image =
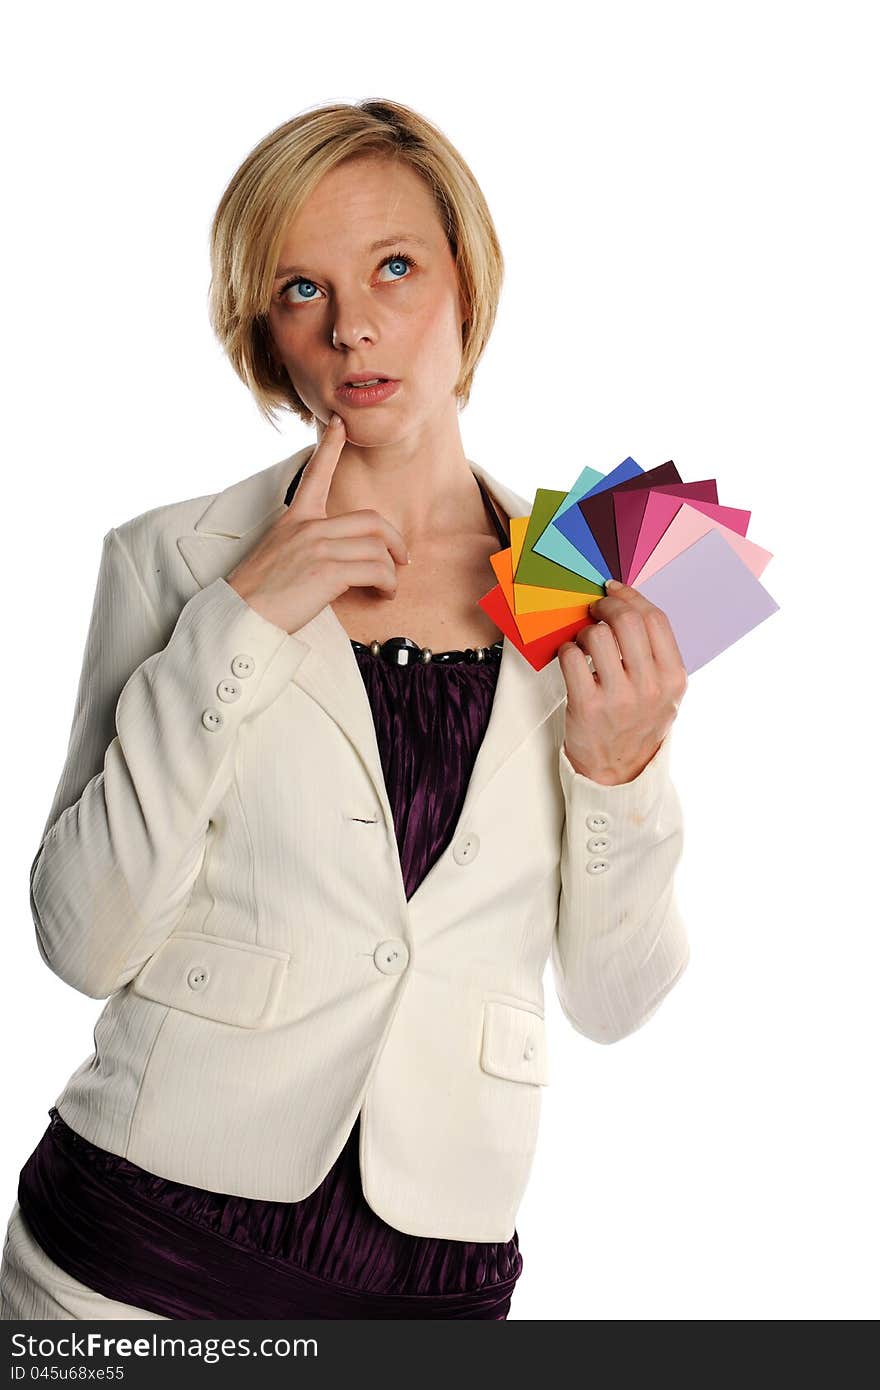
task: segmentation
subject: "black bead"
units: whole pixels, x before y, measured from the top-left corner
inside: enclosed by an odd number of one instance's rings
[[[389,639],[382,643],[380,654],[383,660],[392,665],[407,666],[419,657],[421,650],[413,640],[407,637],[398,636]]]

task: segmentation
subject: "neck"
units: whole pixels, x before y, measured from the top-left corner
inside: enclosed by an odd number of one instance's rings
[[[351,425],[355,438],[344,443],[327,498],[328,516],[363,509],[375,509],[395,526],[407,542],[457,535],[466,531],[485,531],[487,520],[479,486],[464,453],[456,412],[453,420],[433,418],[422,427],[408,433],[399,440],[372,446],[356,442],[357,420]]]

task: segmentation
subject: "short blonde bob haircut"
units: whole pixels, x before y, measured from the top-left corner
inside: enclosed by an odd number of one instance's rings
[[[246,157],[227,185],[213,219],[210,236],[211,281],[208,294],[210,324],[233,368],[255,398],[261,414],[277,429],[272,412],[289,409],[310,425],[315,418],[271,353],[268,317],[276,271],[286,229],[323,175],[351,158],[368,154],[404,161],[425,180],[431,190],[454,258],[466,317],[462,329],[462,363],[455,391],[460,410],[467,404],[474,372],[494,326],[504,270],[500,245],[487,203],[469,166],[442,132],[413,110],[392,100],[372,99],[353,104],[330,104],[308,109],[269,133]]]

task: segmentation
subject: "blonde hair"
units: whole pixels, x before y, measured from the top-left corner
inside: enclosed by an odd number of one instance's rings
[[[387,99],[312,107],[276,128],[251,150],[232,177],[215,212],[210,233],[211,279],[208,298],[211,326],[234,370],[251,392],[262,415],[277,429],[272,412],[287,409],[311,425],[315,416],[299,397],[286,371],[277,366],[270,351],[268,312],[285,230],[322,176],[355,155],[376,154],[403,161],[425,180],[432,193],[454,258],[465,315],[462,331],[462,363],[455,391],[460,410],[468,401],[474,372],[494,326],[504,269],[499,240],[485,199],[469,166],[442,132],[411,108]]]

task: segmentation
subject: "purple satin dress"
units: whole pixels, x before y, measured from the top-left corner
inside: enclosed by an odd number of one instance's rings
[[[50,1258],[76,1279],[108,1297],[175,1319],[392,1318],[456,1318],[505,1319],[522,1265],[517,1231],[507,1243],[482,1243],[414,1236],[387,1225],[365,1202],[359,1173],[359,1115],[343,1148],[318,1188],[302,1200],[286,1203],[215,1193],[161,1178],[91,1144],[70,1129],[53,1106],[48,1127],[20,1174],[18,1199],[27,1227]],[[487,660],[438,660],[393,666],[362,644],[351,641],[372,710],[408,899],[451,840],[492,708],[502,645],[488,649]],[[477,480],[503,549],[510,543],[483,485]],[[297,473],[284,500],[289,503],[300,477]]]

